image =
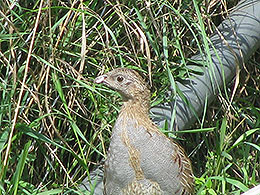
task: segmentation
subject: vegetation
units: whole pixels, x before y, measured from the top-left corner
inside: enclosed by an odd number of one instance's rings
[[[192,56],[205,51],[204,43],[208,39],[204,35],[210,36],[218,24],[228,15],[229,9],[235,5],[236,1],[209,1],[205,0],[161,1],[82,1],[40,0],[36,1],[28,0],[8,1],[0,1],[0,144],[0,194],[82,194],[78,186],[84,178],[89,178],[89,173],[101,164],[101,160],[105,158],[112,127],[117,116],[119,107],[119,95],[106,87],[93,85],[93,80],[96,76],[113,68],[123,66],[139,70],[147,77],[152,87],[152,106],[168,100],[164,94],[170,85],[169,76],[180,81],[190,76],[186,65]],[[260,71],[259,51],[257,52],[245,66],[241,68],[239,84],[231,83],[226,89],[228,96],[220,94],[214,103],[208,107],[203,119],[203,124],[196,124],[190,129],[197,129],[196,134],[189,131],[177,136],[191,158],[196,178],[196,193],[201,194],[238,194],[260,182],[260,148],[259,141],[260,119]],[[211,127],[213,131],[203,131]]]

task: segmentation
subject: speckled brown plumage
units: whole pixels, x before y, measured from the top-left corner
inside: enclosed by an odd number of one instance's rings
[[[120,93],[124,102],[112,132],[111,141],[108,151],[107,159],[105,164],[104,187],[104,194],[109,195],[148,195],[192,194],[193,189],[193,175],[190,161],[185,154],[184,150],[179,145],[168,138],[162,133],[158,129],[150,119],[148,114],[150,105],[150,92],[141,76],[136,71],[125,68],[118,68],[96,78],[95,83],[102,83]]]

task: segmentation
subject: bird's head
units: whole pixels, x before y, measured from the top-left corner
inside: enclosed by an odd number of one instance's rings
[[[124,101],[133,100],[138,100],[143,101],[148,99],[148,102],[150,97],[150,92],[145,81],[144,80],[137,72],[131,69],[125,68],[117,68],[103,75],[97,77],[94,82],[100,84],[98,83],[102,83],[104,84],[108,87],[113,89],[119,92],[121,95]]]

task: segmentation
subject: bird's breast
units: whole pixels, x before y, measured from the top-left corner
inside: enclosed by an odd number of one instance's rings
[[[178,165],[175,161],[174,157],[179,158],[178,154],[176,153],[176,149],[169,139],[162,134],[155,130],[148,129],[155,127],[147,123],[139,121],[133,118],[128,118],[127,120],[123,117],[119,117],[113,129],[108,155],[107,164],[108,169],[107,174],[121,185],[122,188],[135,180],[147,180],[151,182],[156,182],[161,186],[162,190],[176,192],[182,187],[179,179],[180,175]],[[175,182],[168,182],[173,181]]]

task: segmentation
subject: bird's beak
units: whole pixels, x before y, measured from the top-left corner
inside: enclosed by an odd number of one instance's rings
[[[104,74],[104,75],[99,76],[94,80],[94,84],[95,83],[99,84],[104,82],[107,77],[108,76]]]

